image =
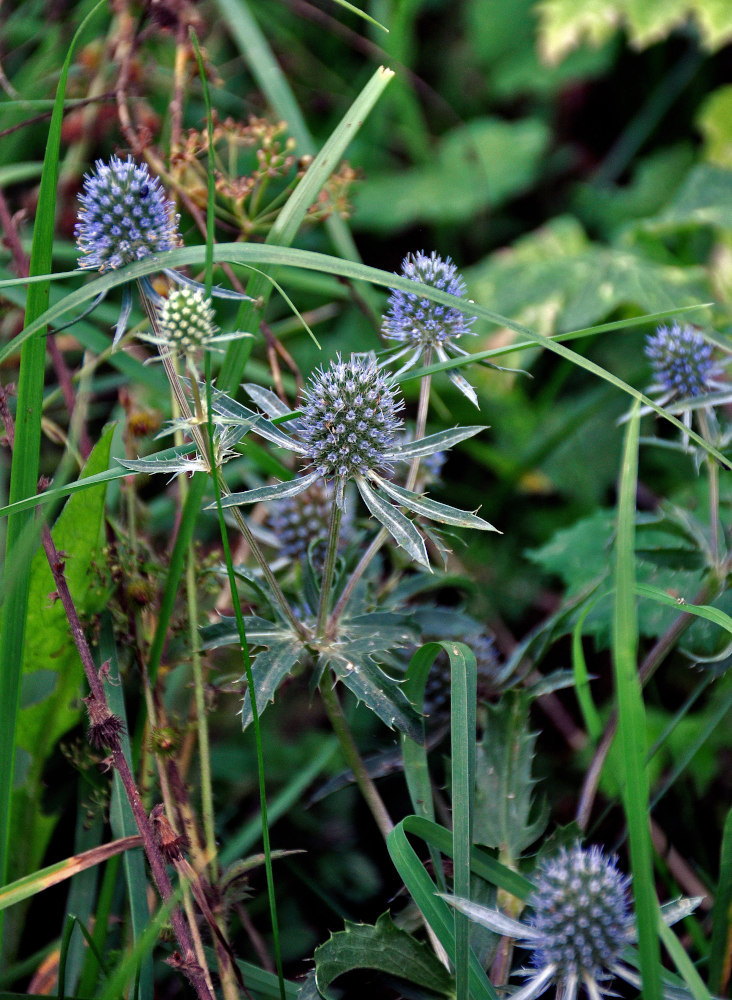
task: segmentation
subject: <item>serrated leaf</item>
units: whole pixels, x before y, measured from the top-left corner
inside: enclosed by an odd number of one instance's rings
[[[405,695],[401,685],[386,675],[370,657],[359,652],[358,655],[350,656],[350,646],[346,643],[344,648],[323,650],[320,661],[329,665],[343,684],[390,728],[396,728],[418,742],[424,738],[421,719]],[[331,683],[327,675],[322,683]]]
[[[424,437],[417,440],[398,445],[385,453],[385,457],[397,460],[410,460],[417,457],[423,457],[433,454],[438,451],[446,450],[458,443],[479,433],[488,428],[484,426],[465,426],[447,429]]]
[[[536,736],[529,731],[528,707],[530,699],[524,692],[507,692],[498,704],[487,706],[487,724],[477,750],[474,841],[498,849],[511,859],[518,860],[524,851],[539,837],[546,827],[549,811],[545,805],[533,819],[533,791],[537,781],[532,776],[532,763],[535,750]]]
[[[390,496],[404,506],[416,513],[441,522],[461,527],[468,527],[480,530],[499,531],[494,527],[476,515],[433,500],[425,496],[414,493],[378,477],[377,481],[379,486]]]
[[[341,975],[355,969],[372,969],[400,978],[441,995],[452,996],[454,991],[453,978],[428,946],[395,926],[389,914],[379,916],[375,926],[345,922],[345,930],[331,935],[330,939],[316,949],[314,956],[317,988],[326,1000],[337,997],[337,993],[330,990],[332,983]]]
[[[411,558],[423,565],[429,567],[429,563],[423,539],[410,520],[403,515],[396,507],[378,495],[363,477],[358,477],[357,482],[359,491],[366,505],[371,512],[387,530],[398,544],[407,551]]]
[[[317,471],[305,476],[301,476],[291,480],[267,486],[260,487],[240,493],[230,494],[221,498],[221,507],[226,508],[246,504],[283,499],[299,495],[304,492],[322,476]],[[204,509],[214,509],[217,505],[213,503]]]
[[[203,640],[203,649],[213,649],[224,645],[239,644],[239,634],[235,616],[221,616],[220,621],[201,627],[201,633]],[[290,634],[283,631],[279,626],[256,616],[244,616],[244,624],[248,642],[251,646],[262,645],[267,645],[278,638],[284,638]]]
[[[302,455],[306,453],[305,448],[298,442],[281,430],[268,419],[245,406],[223,393],[217,391],[212,394],[212,406],[215,413],[228,418],[236,424],[243,422],[260,436],[271,442]]]
[[[303,652],[303,647],[300,641],[292,638],[285,641],[275,642],[256,656],[252,665],[252,673],[254,681],[254,690],[258,716],[261,717],[268,703],[274,701],[274,695],[279,685],[289,674]],[[243,731],[253,720],[251,701],[248,690],[244,695],[241,714]]]

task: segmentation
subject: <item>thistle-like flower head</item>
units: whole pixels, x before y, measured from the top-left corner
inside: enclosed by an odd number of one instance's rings
[[[81,206],[75,231],[78,247],[82,255],[78,262],[80,267],[105,271],[118,268],[153,254],[173,249],[179,243],[178,222],[172,202],[167,199],[158,178],[151,176],[146,165],[136,165],[130,157],[125,161],[113,155],[108,163],[98,160],[92,173],[85,175],[83,192],[79,197]]]
[[[457,308],[444,306],[414,292],[407,293],[400,290],[393,290],[388,300],[388,310],[383,320],[382,331],[384,337],[425,347],[445,343],[470,332],[475,317],[467,316]],[[467,290],[465,282],[450,258],[443,259],[433,251],[429,257],[420,251],[414,254],[408,254],[402,264],[402,275],[414,281],[462,298]]]
[[[713,357],[713,346],[706,341],[701,334],[689,326],[680,327],[678,323],[673,323],[671,327],[661,326],[654,335],[650,335],[646,340],[645,353],[651,362],[658,388],[673,398],[702,396],[715,388],[715,383],[722,370]]]
[[[298,425],[298,432],[314,469],[327,480],[336,479],[343,482],[376,470],[389,468],[390,464],[387,454],[395,444],[402,422],[398,415],[404,404],[384,373],[373,360],[355,356],[344,362],[339,358],[326,369],[321,368],[312,377],[303,401],[303,413]]]
[[[172,291],[159,308],[160,331],[162,338],[169,347],[187,353],[194,352],[212,342],[219,332],[214,320],[214,312],[211,299],[207,298],[201,290],[186,286]]]
[[[629,938],[633,924],[628,895],[629,879],[618,871],[615,859],[606,857],[596,846],[586,849],[576,845],[570,849],[563,848],[556,857],[540,864],[536,874],[536,887],[528,901],[535,913],[530,923],[540,935],[531,943],[534,964],[539,967],[554,966],[557,977],[566,981],[575,978],[597,980],[618,961]]]

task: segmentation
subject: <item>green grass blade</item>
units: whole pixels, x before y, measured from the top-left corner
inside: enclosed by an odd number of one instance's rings
[[[661,939],[665,947],[672,959],[679,973],[685,981],[694,1000],[711,1000],[710,994],[685,949],[672,930],[659,918],[658,928]]]
[[[470,899],[472,831],[473,825],[473,803],[475,788],[477,668],[475,657],[469,647],[462,643],[441,643],[450,657],[451,682],[451,781],[454,865],[454,894],[462,898]],[[453,912],[455,940],[456,1000],[469,1000],[469,984],[470,922],[466,915],[457,910]]]
[[[437,896],[438,890],[411,846],[406,836],[405,821],[401,821],[392,831],[387,839],[387,846],[391,859],[410,894],[454,964],[456,956],[456,947],[453,915],[449,906]],[[472,1000],[497,1000],[497,995],[476,957],[471,951],[468,959],[469,989]]]
[[[218,244],[214,249],[214,261],[256,266],[271,265],[312,270],[413,293],[413,282],[406,278],[352,261],[337,258],[315,252],[274,245]],[[717,460],[725,468],[732,467],[729,459],[657,403],[610,372],[573,351],[557,340],[534,331],[506,317],[464,299],[458,299],[426,284],[419,294],[443,305],[458,306],[466,314],[478,316],[493,324],[504,326],[529,338],[530,342],[544,347],[622,391],[665,419]],[[205,257],[205,247],[187,247],[159,254],[155,260],[146,259],[100,277],[67,296],[59,303],[28,326],[0,351],[0,364],[43,324],[52,322],[65,313],[82,305],[99,293],[166,267],[199,264]],[[226,377],[238,385],[239,367],[230,368],[228,354],[224,369]],[[478,354],[450,362],[446,367],[464,367],[483,355]],[[649,323],[648,317],[639,317],[624,324],[629,327]],[[236,345],[245,351],[251,350],[251,340],[243,340]],[[410,372],[410,377],[419,377],[434,368]],[[269,293],[269,284],[260,278],[263,283],[261,295],[266,297]],[[589,335],[606,327],[584,328],[583,333]],[[679,315],[684,309],[669,310],[668,315]]]
[[[619,487],[618,518],[615,560],[615,602],[613,628],[613,656],[618,712],[618,735],[623,781],[623,799],[628,827],[644,1000],[661,1000],[660,952],[657,932],[659,909],[654,887],[652,852],[649,827],[649,791],[646,767],[647,746],[645,710],[637,667],[638,628],[635,589],[635,533],[638,445],[640,417],[637,404],[627,427]]]
[[[5,884],[8,871],[8,840],[10,825],[10,804],[13,786],[15,759],[15,732],[19,707],[20,678],[31,564],[24,541],[34,531],[32,511],[24,511],[9,518],[6,539],[6,577],[12,565],[12,583],[5,598],[0,627],[0,803],[0,883]],[[15,442],[11,468],[9,498],[11,503],[35,494],[38,480],[45,359],[45,329],[42,323],[34,336],[26,341],[21,352]],[[48,136],[39,193],[30,259],[30,274],[35,275],[47,274],[51,269],[63,105],[67,78],[75,45],[87,23],[103,4],[101,0],[79,26],[70,44],[60,75]],[[48,308],[50,285],[47,280],[29,288],[25,317],[26,324],[35,322]],[[20,565],[13,565],[15,556],[20,552],[23,557]],[[3,918],[0,914],[0,938]]]
[[[732,954],[732,808],[726,815],[720,853],[720,868],[713,912],[713,918],[709,964],[709,986],[713,993],[721,995],[728,985],[730,958]]]
[[[579,618],[572,634],[572,660],[575,683],[575,692],[588,734],[594,743],[598,740],[602,732],[602,722],[595,707],[590,688],[590,682],[582,642],[582,630],[585,619],[594,606],[589,604]]]

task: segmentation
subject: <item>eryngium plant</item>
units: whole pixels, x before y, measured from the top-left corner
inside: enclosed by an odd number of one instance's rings
[[[355,355],[345,362],[339,358],[312,376],[304,398],[303,414],[291,423],[265,425],[263,419],[256,425],[256,433],[297,453],[306,464],[301,474],[293,480],[226,496],[225,507],[296,496],[318,481],[333,485],[336,506],[343,508],[346,483],[353,481],[369,510],[416,562],[429,567],[425,545],[417,527],[398,507],[446,524],[489,530],[497,529],[478,516],[432,500],[392,483],[386,476],[395,461],[409,461],[441,451],[482,431],[480,425],[451,429],[407,443],[399,442],[403,401],[386,374],[372,359]],[[273,393],[256,385],[246,385],[248,393],[270,418],[296,417]],[[212,404],[220,415],[230,421],[236,413],[250,424],[256,414],[217,393]]]

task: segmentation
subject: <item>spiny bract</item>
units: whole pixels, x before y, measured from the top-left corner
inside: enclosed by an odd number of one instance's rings
[[[137,165],[130,157],[125,161],[113,155],[108,163],[98,160],[92,173],[84,175],[84,192],[78,196],[81,204],[75,232],[78,247],[82,255],[78,262],[80,267],[105,271],[118,268],[153,254],[173,249],[179,244],[178,222],[173,203],[167,199],[158,178],[151,176],[146,165]]]

